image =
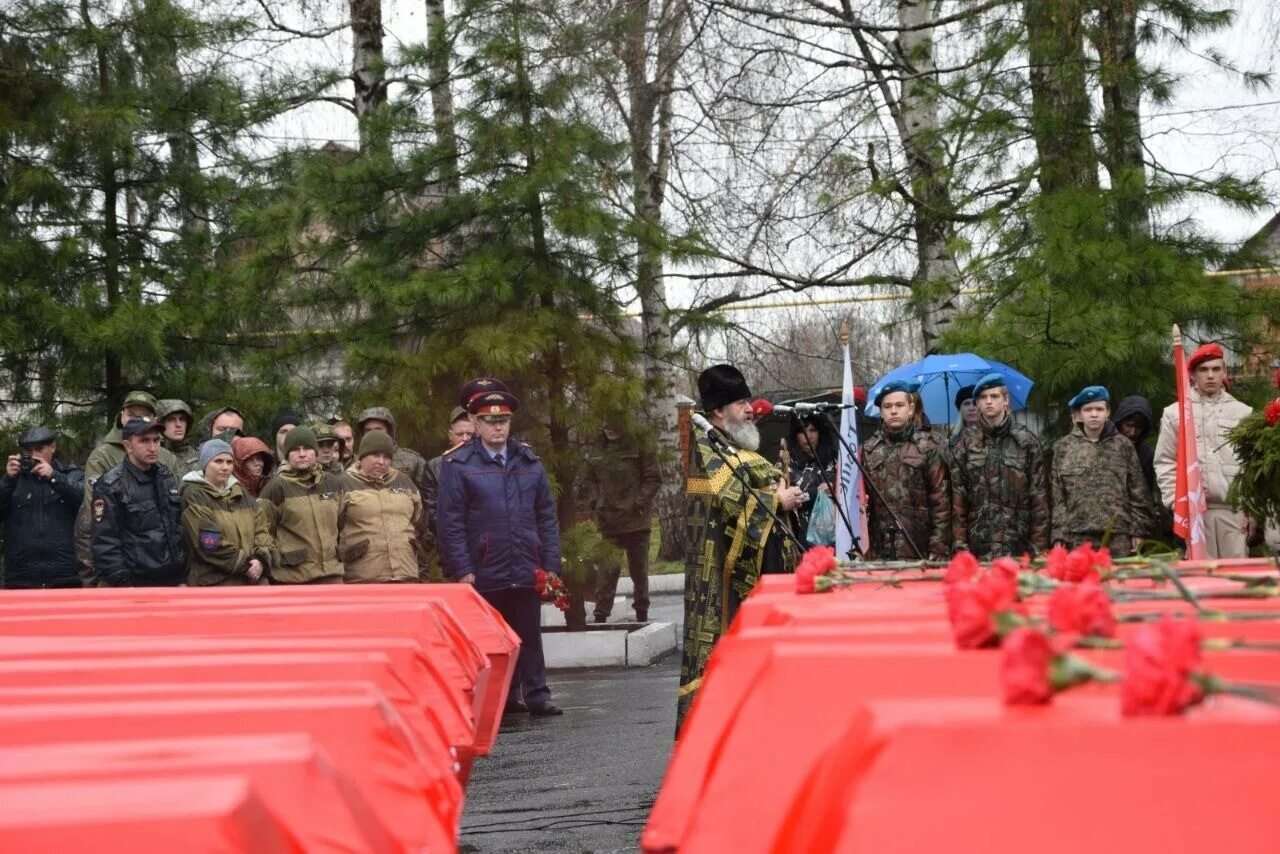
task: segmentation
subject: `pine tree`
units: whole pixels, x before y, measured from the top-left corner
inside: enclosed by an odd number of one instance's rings
[[[201,403],[226,393],[234,305],[241,302],[218,271],[228,201],[237,189],[233,167],[244,137],[267,116],[220,61],[220,50],[252,31],[251,20],[194,13],[168,0],[122,3],[101,0],[18,0],[1,18],[0,47],[12,78],[0,91],[0,279],[6,283],[0,305],[6,348],[0,385],[9,401],[45,421],[60,414],[87,439],[95,438],[128,389],[139,387]]]

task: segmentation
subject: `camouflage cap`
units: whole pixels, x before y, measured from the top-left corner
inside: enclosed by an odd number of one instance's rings
[[[154,415],[157,411],[158,406],[156,398],[149,393],[143,390],[135,390],[129,392],[124,399],[121,409],[123,409],[133,406],[144,406],[150,409]]]
[[[194,414],[192,409],[185,401],[178,399],[161,399],[156,402],[155,412],[157,419],[162,421],[172,414],[185,414],[190,421],[194,421]]]
[[[321,443],[329,441],[336,442],[345,447],[345,441],[334,430],[332,425],[322,422],[317,422],[309,425],[316,438],[317,443]]]

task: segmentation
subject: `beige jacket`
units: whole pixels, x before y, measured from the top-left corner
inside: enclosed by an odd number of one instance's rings
[[[385,477],[375,480],[361,473],[353,465],[344,476],[345,484],[338,519],[340,552],[345,570],[345,582],[350,583],[385,582],[410,582],[419,580],[418,542],[426,526],[420,493],[409,476],[392,468]]]
[[[1192,387],[1188,394],[1196,427],[1197,447],[1207,505],[1227,505],[1226,497],[1231,483],[1239,472],[1240,463],[1227,437],[1228,432],[1253,411],[1224,390],[1212,398],[1204,397]],[[1163,411],[1154,462],[1157,480],[1165,507],[1171,507],[1174,499],[1178,436],[1179,432],[1178,405],[1175,401]]]

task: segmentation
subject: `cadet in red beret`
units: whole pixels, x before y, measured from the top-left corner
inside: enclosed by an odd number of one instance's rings
[[[1207,506],[1204,522],[1207,555],[1211,558],[1243,557],[1248,555],[1247,541],[1254,526],[1253,521],[1235,510],[1227,500],[1229,488],[1239,468],[1239,461],[1226,435],[1253,410],[1226,391],[1227,376],[1223,348],[1217,342],[1209,342],[1195,350],[1188,361],[1191,385],[1188,399],[1192,407],[1197,433],[1198,454]],[[1164,410],[1155,455],[1154,465],[1162,500],[1167,508],[1172,506],[1175,489],[1179,427],[1178,403],[1174,402]]]

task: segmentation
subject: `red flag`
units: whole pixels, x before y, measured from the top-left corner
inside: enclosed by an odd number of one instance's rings
[[[1189,383],[1180,331],[1176,324],[1173,328],[1173,353],[1179,412],[1175,491],[1173,506],[1173,531],[1187,543],[1187,559],[1207,559],[1203,517],[1206,511],[1206,500],[1203,491],[1193,408],[1188,398]]]

